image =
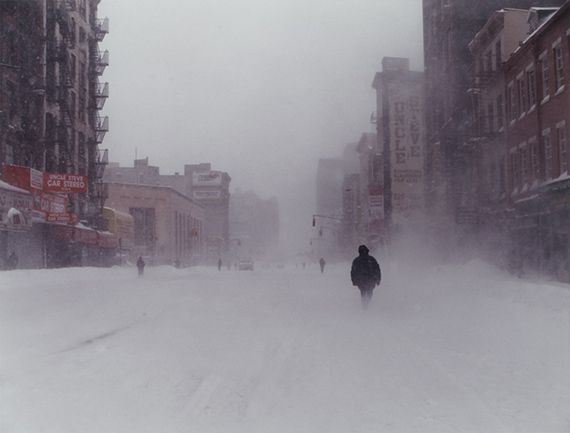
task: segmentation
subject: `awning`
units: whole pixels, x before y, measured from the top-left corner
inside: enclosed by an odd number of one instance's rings
[[[122,239],[123,246],[128,245],[132,245],[134,238],[134,221],[132,215],[110,208],[104,207],[103,210],[103,218],[109,221],[108,231],[114,234],[119,238]]]
[[[13,186],[0,180],[0,229],[14,231],[31,230],[32,226],[32,195],[27,191]]]

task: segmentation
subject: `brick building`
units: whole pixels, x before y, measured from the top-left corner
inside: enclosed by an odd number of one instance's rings
[[[558,9],[540,8],[531,8],[527,15],[531,33],[505,63],[503,68],[506,90],[506,149],[508,156],[508,190],[509,208],[514,210],[515,222],[513,226],[513,251],[518,252],[516,265],[520,268],[544,271],[568,280],[570,267],[568,251],[570,247],[570,230],[567,225],[570,214],[570,187],[568,143],[570,120],[570,36],[569,2]]]

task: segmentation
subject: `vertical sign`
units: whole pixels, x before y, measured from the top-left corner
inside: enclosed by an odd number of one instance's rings
[[[415,85],[411,83],[390,83],[390,137],[391,159],[390,163],[392,183],[392,221],[397,224],[406,221],[413,221],[421,210],[424,185],[423,173],[424,169],[423,141],[424,131],[422,113],[421,84]]]

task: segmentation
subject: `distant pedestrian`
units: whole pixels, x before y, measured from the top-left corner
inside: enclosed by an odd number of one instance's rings
[[[222,263],[223,265],[221,258],[218,260],[218,270],[221,271]]]
[[[351,270],[351,278],[353,285],[358,287],[361,292],[362,308],[367,308],[373,293],[375,286],[379,286],[381,281],[381,272],[380,267],[376,259],[368,254],[370,250],[364,245],[360,245],[358,251],[360,255],[353,260]]]
[[[18,264],[19,260],[18,256],[15,251],[12,251],[12,252],[8,257],[6,261],[7,268],[10,270],[12,270],[16,269]]]
[[[321,270],[321,273],[324,273],[324,270],[326,262],[324,258],[322,256],[321,259],[319,261],[320,266]]]
[[[174,262],[176,268],[180,268],[180,259],[178,258],[176,258],[175,263]]]
[[[136,265],[138,269],[138,276],[139,278],[143,276],[144,275],[144,271],[145,263],[141,256],[137,259]]]

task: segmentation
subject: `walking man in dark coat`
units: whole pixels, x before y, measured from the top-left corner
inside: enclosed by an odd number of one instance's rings
[[[381,272],[380,267],[376,259],[368,254],[369,250],[365,245],[361,245],[358,250],[359,256],[353,260],[351,271],[351,278],[353,285],[358,287],[361,292],[361,299],[363,308],[367,307],[372,296],[375,286],[379,286],[381,281]]]
[[[144,275],[144,271],[145,263],[141,256],[139,257],[137,261],[136,265],[138,269],[138,274],[139,278],[143,276]]]
[[[324,272],[324,268],[326,263],[325,259],[322,256],[321,259],[319,261],[320,266],[321,270],[321,274],[322,273]]]

